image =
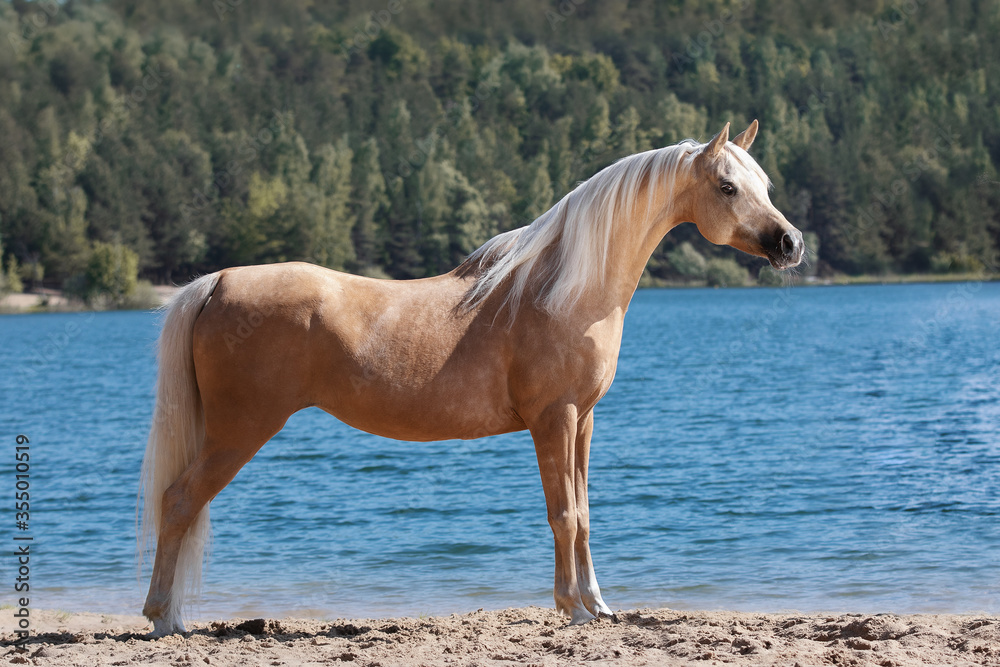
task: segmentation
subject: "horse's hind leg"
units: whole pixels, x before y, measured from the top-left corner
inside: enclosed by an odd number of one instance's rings
[[[612,612],[602,599],[592,561],[589,545],[589,519],[588,478],[589,454],[593,425],[593,411],[591,410],[579,420],[575,446],[575,484],[577,515],[577,527],[575,547],[576,569],[582,600],[587,609],[596,616],[603,614],[613,616]]]
[[[262,428],[248,429],[246,421],[238,427],[233,424],[214,424],[207,419],[205,443],[197,457],[164,493],[162,505],[160,529],[157,539],[156,553],[150,587],[142,613],[154,623],[153,636],[159,636],[184,631],[180,616],[186,575],[199,572],[204,544],[188,544],[184,537],[193,538],[188,532],[202,510],[236,475],[254,455],[283,425],[284,419],[274,428]]]

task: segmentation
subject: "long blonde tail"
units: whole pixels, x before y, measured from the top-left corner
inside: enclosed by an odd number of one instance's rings
[[[158,346],[158,371],[153,418],[141,472],[142,525],[139,534],[140,568],[145,553],[154,550],[161,527],[161,504],[164,493],[195,458],[202,447],[205,435],[204,418],[195,372],[192,349],[194,323],[216,286],[220,274],[214,273],[197,279],[181,289],[166,308],[166,315]],[[183,540],[171,590],[169,618],[179,619],[186,589],[197,590],[200,585],[203,554],[210,532],[209,510],[207,505],[192,523]]]

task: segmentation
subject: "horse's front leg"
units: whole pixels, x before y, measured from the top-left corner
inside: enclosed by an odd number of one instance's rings
[[[592,561],[589,545],[589,515],[588,482],[589,451],[593,427],[593,410],[579,418],[575,444],[575,478],[574,482],[577,512],[577,528],[575,544],[575,563],[582,600],[587,609],[595,616],[606,615],[613,617],[613,613],[602,599]]]
[[[584,603],[580,586],[576,551],[580,522],[576,488],[577,472],[576,441],[580,429],[576,407],[572,405],[556,405],[545,410],[530,430],[534,441],[546,502],[548,520],[554,536],[555,556],[555,572],[554,595],[557,610],[571,616],[571,624],[583,624],[595,617]]]

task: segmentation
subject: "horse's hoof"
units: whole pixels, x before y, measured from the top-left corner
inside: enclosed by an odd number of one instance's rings
[[[569,625],[581,625],[595,619],[595,616],[585,609],[575,609],[573,611]]]
[[[611,617],[615,615],[605,602],[598,597],[593,603],[592,607],[588,605],[588,609],[597,617],[602,617],[606,616]]]
[[[156,639],[175,634],[185,634],[186,630],[181,622],[172,623],[163,619],[153,619],[153,630],[145,636],[150,639]]]
[[[613,624],[618,624],[621,622],[619,617],[615,613],[611,612],[600,611],[597,617],[600,618],[606,618],[610,619]]]

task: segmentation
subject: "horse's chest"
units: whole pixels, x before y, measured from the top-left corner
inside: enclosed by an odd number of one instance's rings
[[[581,379],[584,389],[589,389],[594,402],[601,399],[609,389],[615,376],[620,348],[622,331],[622,322],[618,317],[592,326],[586,337],[587,343],[587,351],[582,357],[582,365],[585,370],[581,375]]]
[[[591,399],[594,404],[603,397],[611,387],[616,372],[617,362],[617,354],[606,357],[594,363],[589,376],[582,384],[581,388]]]
[[[609,390],[615,375],[621,338],[620,330],[611,325],[595,325],[580,335],[555,335],[524,342],[518,349],[518,356],[511,379],[514,396],[525,403],[537,406],[569,400],[580,406],[592,406]]]

